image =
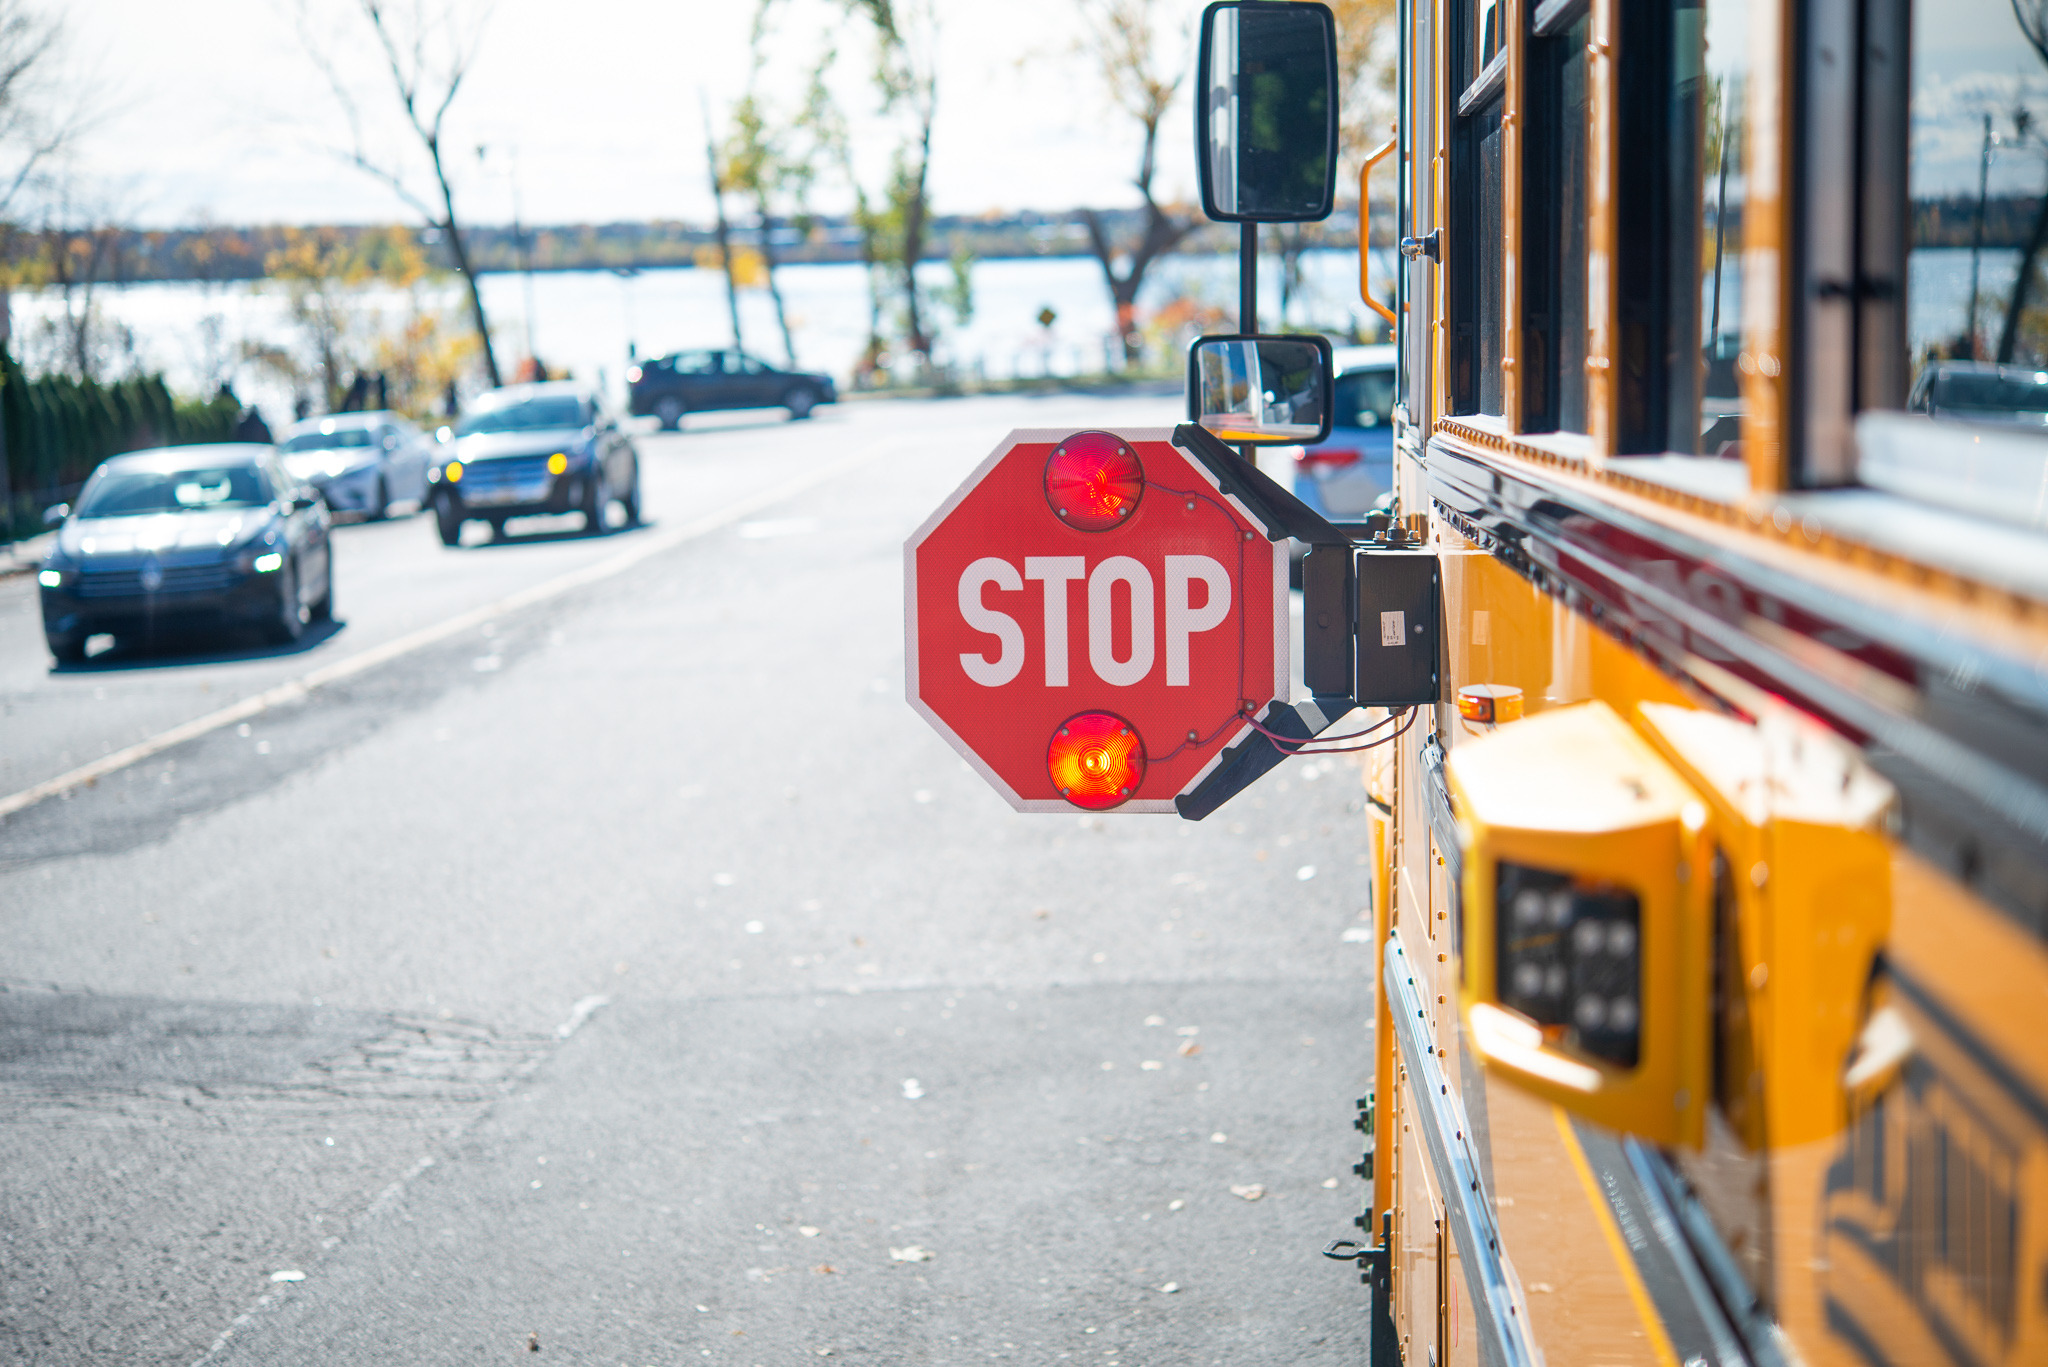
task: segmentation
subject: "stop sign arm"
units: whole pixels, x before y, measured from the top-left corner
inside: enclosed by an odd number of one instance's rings
[[[1174,428],[1173,444],[1183,450],[1219,480],[1222,493],[1236,497],[1255,516],[1271,542],[1291,538],[1315,545],[1351,546],[1354,538],[1333,524],[1200,425],[1184,423]]]
[[[1175,808],[1185,820],[1201,821],[1293,753],[1256,729],[1225,750],[1219,762],[1193,790],[1175,799]],[[1265,730],[1304,743],[1325,731],[1353,706],[1348,698],[1340,700],[1314,699],[1296,704],[1274,701],[1257,720]],[[1336,711],[1325,712],[1324,703],[1338,707]]]

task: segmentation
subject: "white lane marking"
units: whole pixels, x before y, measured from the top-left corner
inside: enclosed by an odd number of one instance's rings
[[[759,510],[795,496],[885,454],[892,446],[879,442],[848,457],[669,530],[655,532],[614,556],[398,637],[174,727],[128,747],[0,799],[0,820],[34,805],[145,760],[165,750],[278,707],[301,701],[320,688],[350,678],[499,617],[615,576],[649,558],[734,523]]]

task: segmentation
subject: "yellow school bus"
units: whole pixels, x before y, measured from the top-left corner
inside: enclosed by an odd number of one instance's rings
[[[2048,1364],[2048,279],[2048,56],[2048,3],[2021,0],[1400,0],[1398,126],[1374,177],[1402,244],[1394,279],[1360,265],[1401,346],[1391,536],[1434,554],[1442,629],[1438,700],[1366,763],[1380,975],[1361,1243],[1374,1299],[1374,1363],[1443,1364]]]

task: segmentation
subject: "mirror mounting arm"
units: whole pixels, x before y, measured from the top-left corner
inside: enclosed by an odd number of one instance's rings
[[[1269,542],[1290,537],[1314,545],[1352,545],[1352,538],[1264,473],[1199,424],[1183,423],[1174,428],[1173,444],[1187,452],[1219,480],[1222,492],[1238,499],[1266,526]]]

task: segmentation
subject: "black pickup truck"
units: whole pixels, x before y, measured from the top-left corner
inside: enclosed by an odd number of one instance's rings
[[[736,350],[699,350],[679,352],[635,364],[627,372],[630,389],[630,412],[636,416],[656,415],[663,430],[674,430],[686,412],[772,407],[786,407],[792,420],[806,419],[816,405],[836,402],[836,387],[828,375],[780,370]]]

